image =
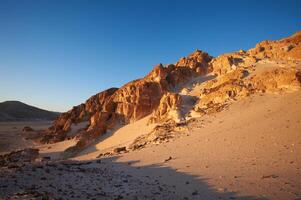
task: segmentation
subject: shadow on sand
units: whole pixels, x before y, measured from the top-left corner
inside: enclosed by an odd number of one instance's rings
[[[189,174],[181,172],[166,166],[164,162],[161,164],[155,164],[143,166],[139,165],[139,161],[135,160],[128,162],[120,162],[118,156],[87,161],[74,161],[68,160],[44,163],[38,163],[28,164],[20,168],[12,168],[14,169],[2,168],[0,171],[0,199],[5,199],[14,195],[19,195],[20,199],[28,199],[28,191],[36,196],[38,200],[41,196],[45,199],[142,199],[204,199],[208,200],[219,199],[226,199],[263,200],[266,198],[247,196],[240,196],[233,192],[225,190],[218,190],[212,187],[208,184],[206,179]]]
[[[154,183],[159,183],[156,185],[163,186],[167,186],[167,190],[162,193],[167,194],[165,199],[204,199],[208,200],[219,199],[226,199],[259,200],[263,200],[267,199],[262,197],[244,196],[240,196],[234,192],[228,191],[224,188],[219,191],[208,184],[206,178],[204,178],[190,174],[184,173],[167,166],[163,164],[156,164],[141,166],[139,164],[140,161],[137,160],[124,163],[118,161],[118,156],[114,156],[116,157],[107,158],[102,161],[108,162],[114,165],[113,167],[119,171],[123,171],[134,176],[141,181],[147,185]],[[139,191],[140,196],[142,196],[149,193],[148,188],[143,186]],[[162,199],[156,197],[156,195],[149,194],[146,199]],[[159,188],[157,192],[161,192]],[[153,194],[157,194],[154,191]]]

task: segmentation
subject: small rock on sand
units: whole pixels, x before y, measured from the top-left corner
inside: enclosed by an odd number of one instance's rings
[[[113,150],[114,153],[118,153],[125,152],[126,151],[126,147],[118,147]]]
[[[271,178],[278,178],[278,176],[276,175],[271,174],[273,175],[264,175],[260,178],[262,179]]]
[[[172,158],[170,155],[169,158],[165,159],[164,162],[167,162],[171,160]]]
[[[23,132],[27,132],[34,131],[34,129],[29,126],[25,126],[22,130]]]

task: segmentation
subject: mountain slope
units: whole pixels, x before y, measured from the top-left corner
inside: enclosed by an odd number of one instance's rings
[[[73,135],[78,141],[74,148],[68,149],[73,152],[88,146],[101,136],[109,132],[113,132],[122,126],[135,122],[150,115],[148,124],[167,124],[171,122],[177,124],[187,124],[192,118],[221,111],[234,101],[257,94],[274,93],[284,91],[299,90],[301,81],[301,31],[293,35],[280,40],[259,42],[254,48],[247,51],[241,50],[237,52],[227,53],[214,58],[204,51],[197,50],[188,56],[182,58],[174,64],[163,65],[159,64],[154,67],[152,71],[143,78],[129,82],[120,88],[112,88],[99,93],[90,98],[84,103],[61,115],[49,129],[45,130],[44,135],[41,141],[45,143],[54,143],[70,138],[68,134],[74,125],[81,122],[87,122],[86,128],[80,130]],[[157,134],[165,128],[159,127],[152,134]],[[171,125],[171,129],[176,127]]]
[[[25,165],[18,170],[14,168],[1,168],[0,175],[3,180],[0,184],[3,196],[24,198],[29,192],[35,196],[44,195],[51,198],[106,199],[227,199],[264,200],[301,199],[301,156],[301,139],[300,135],[301,123],[301,31],[292,36],[281,40],[261,42],[252,49],[224,54],[214,58],[199,50],[173,64],[164,66],[160,63],[147,75],[141,79],[132,81],[119,88],[111,88],[90,97],[87,101],[60,115],[43,134],[42,141],[48,144],[37,145],[41,158],[51,158],[41,162]],[[28,188],[33,183],[40,186]]]
[[[35,107],[26,104],[18,101],[6,101],[1,103],[0,104],[0,121],[20,121],[41,120],[54,120],[60,113],[48,111]]]
[[[188,130],[177,138],[161,145],[150,145],[137,151],[132,151],[117,155],[117,163],[132,163],[137,170],[131,173],[134,177],[138,177],[142,180],[147,180],[146,174],[150,177],[159,177],[168,185],[176,185],[175,192],[179,195],[178,199],[184,199],[185,195],[191,199],[279,199],[296,199],[300,198],[301,185],[300,176],[301,157],[299,156],[301,149],[300,124],[301,114],[301,90],[289,93],[256,95],[236,102],[221,112],[198,119],[188,125]],[[148,169],[148,166],[157,166],[161,169],[170,168],[182,174],[193,174],[197,179],[186,184],[182,176],[171,175],[163,170]],[[81,155],[78,159],[83,160],[89,160],[103,152],[99,151]],[[213,194],[202,185],[200,180],[204,180],[217,192]],[[190,195],[197,189],[200,193],[194,197]],[[167,162],[163,162],[169,157],[173,158]],[[254,198],[244,197],[249,196]]]

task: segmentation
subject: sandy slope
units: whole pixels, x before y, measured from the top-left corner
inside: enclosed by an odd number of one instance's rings
[[[215,199],[220,196],[244,197],[249,196],[273,199],[294,199],[301,196],[301,159],[300,155],[301,149],[301,138],[300,134],[301,124],[301,91],[296,92],[279,94],[278,95],[268,94],[252,97],[233,104],[229,109],[213,116],[209,116],[191,125],[189,135],[163,145],[153,146],[137,151],[123,154],[117,159],[117,163],[137,162],[133,165],[143,167],[138,170],[130,167],[130,173],[144,179],[146,174],[151,177],[162,176],[162,180],[169,185],[175,185],[177,193],[181,196],[190,195],[197,189],[199,197],[207,199]],[[185,180],[181,180],[181,175],[173,176],[173,172],[169,174],[156,168],[148,167],[157,164],[159,168],[167,167],[179,174],[188,174],[196,178],[193,182],[185,185]],[[174,159],[164,162],[170,155]],[[126,167],[120,170],[127,170]]]
[[[60,142],[52,144],[46,144],[40,145],[42,144],[34,145],[36,146],[34,147],[39,149],[40,157],[49,157],[52,159],[50,160],[55,160],[62,159],[64,151],[68,148],[75,145],[77,142],[77,140],[75,139],[69,139],[71,140],[67,140]]]
[[[111,152],[114,147],[122,146],[126,146],[130,144],[133,140],[142,135],[145,134],[149,133],[155,126],[155,124],[148,125],[149,117],[150,116],[148,116],[144,118],[135,122],[124,126],[111,133],[108,133],[101,138],[92,145],[80,153],[80,155],[76,158],[79,160],[81,159],[96,158],[100,153]]]
[[[189,125],[190,131],[174,140],[164,144],[148,146],[143,149],[99,160],[92,158],[98,155],[99,151],[94,149],[94,153],[85,154],[78,157],[79,163],[64,164],[66,161],[41,165],[37,163],[29,164],[21,168],[5,168],[0,171],[0,199],[12,195],[18,199],[39,198],[45,196],[52,198],[95,199],[249,199],[297,199],[301,197],[301,159],[299,155],[301,151],[301,139],[300,135],[301,121],[301,90],[289,93],[257,95],[234,103],[228,109],[214,115],[204,117]],[[138,135],[138,130],[144,130],[142,120],[139,129],[128,126],[123,130],[133,131],[133,137]],[[100,147],[105,144],[113,144],[108,138],[95,145]],[[121,139],[124,132],[120,129],[114,140]],[[59,146],[64,147],[63,143]]]

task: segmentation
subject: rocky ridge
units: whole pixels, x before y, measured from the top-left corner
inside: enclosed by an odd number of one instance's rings
[[[51,143],[65,140],[73,124],[87,121],[88,125],[83,129],[79,130],[75,135],[78,140],[77,145],[68,150],[73,152],[90,144],[98,137],[118,127],[138,120],[150,115],[149,123],[169,123],[182,124],[195,115],[201,115],[220,111],[233,101],[246,97],[255,93],[276,92],[299,89],[301,80],[301,71],[300,67],[301,57],[301,33],[300,31],[290,37],[276,41],[264,41],[257,44],[254,48],[247,51],[241,50],[237,52],[224,54],[215,58],[202,51],[198,50],[174,64],[165,65],[159,64],[144,78],[132,81],[119,88],[112,88],[99,93],[91,97],[84,103],[61,115],[48,130],[45,130],[44,135],[41,141],[45,143]],[[196,81],[191,85],[192,80]],[[157,133],[159,129],[153,133]]]
[[[208,64],[212,57],[201,51],[197,50],[196,52],[184,59],[184,58],[174,65],[172,64],[165,66],[161,64],[157,65],[148,75],[141,79],[130,82],[118,89],[116,88],[112,88],[99,93],[96,95],[91,97],[83,104],[76,106],[68,112],[62,114],[53,124],[49,129],[45,131],[44,136],[41,141],[47,143],[58,142],[67,139],[67,134],[73,124],[79,123],[83,121],[88,121],[89,125],[84,130],[80,130],[76,136],[79,140],[77,147],[81,147],[85,146],[95,138],[103,134],[108,130],[114,129],[114,127],[136,121],[152,113],[159,105],[162,97],[166,98],[167,93],[173,91],[182,83],[184,83],[192,77],[195,77],[203,74],[209,69]]]

